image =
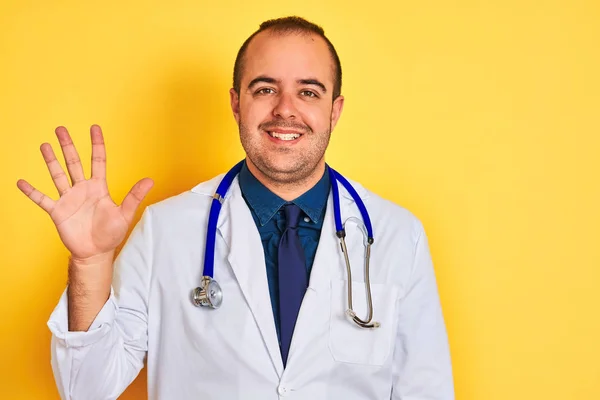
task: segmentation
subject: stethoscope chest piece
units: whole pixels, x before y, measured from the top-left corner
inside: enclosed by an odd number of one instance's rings
[[[223,296],[222,290],[219,284],[209,276],[203,276],[200,286],[194,289],[192,295],[192,299],[195,306],[200,307],[207,307],[215,309],[219,308],[222,304]]]

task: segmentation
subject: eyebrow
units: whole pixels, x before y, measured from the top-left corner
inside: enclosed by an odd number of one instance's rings
[[[302,80],[298,80],[298,83],[305,85],[312,85],[320,87],[323,92],[323,93],[327,93],[327,90],[324,84],[318,80],[316,79],[300,79]]]
[[[278,83],[278,81],[274,78],[263,75],[262,75],[253,79],[248,85],[248,89],[250,89],[257,84],[261,82],[273,84]]]
[[[249,90],[254,86],[260,82],[273,84],[280,83],[280,81],[274,78],[262,75],[257,77],[250,81],[248,85]],[[318,80],[313,78],[308,79],[301,79],[297,80],[297,83],[305,85],[310,85],[317,86],[324,92],[322,93],[327,93],[327,90],[324,84]]]

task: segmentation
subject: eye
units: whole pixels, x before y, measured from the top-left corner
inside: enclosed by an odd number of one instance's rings
[[[271,94],[275,92],[274,89],[270,88],[261,88],[255,92],[255,94],[262,95],[267,94]]]
[[[315,98],[319,96],[314,92],[309,90],[304,90],[302,91],[301,92],[302,97],[303,96]]]

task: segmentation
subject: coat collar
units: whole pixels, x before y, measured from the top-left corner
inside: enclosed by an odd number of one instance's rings
[[[218,232],[230,250],[227,257],[248,306],[256,322],[278,377],[283,375],[283,364],[279,347],[274,320],[271,310],[263,247],[258,230],[251,232],[239,227],[256,227],[250,210],[242,195],[237,176],[225,196],[217,226]],[[327,292],[330,284],[333,268],[345,268],[342,253],[334,250],[339,249],[339,243],[336,238],[333,217],[333,198],[330,192],[327,202],[325,218],[307,292],[303,301],[296,329],[310,331],[313,315],[323,309],[323,301],[328,298]],[[360,213],[352,197],[340,183],[340,203],[343,220],[360,217]],[[191,191],[197,194],[212,197],[224,174],[196,186]],[[293,363],[294,354],[310,344],[310,338],[300,334],[298,339],[293,339],[287,364]],[[369,197],[368,192],[359,184],[349,181],[364,202]],[[360,248],[361,236],[352,235],[348,244],[350,248]],[[219,279],[219,268],[215,268],[215,280]]]

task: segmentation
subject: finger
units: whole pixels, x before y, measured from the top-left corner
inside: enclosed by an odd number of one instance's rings
[[[50,144],[44,142],[40,148],[45,161],[54,183],[58,191],[60,196],[61,196],[70,188],[70,184],[65,172],[56,157]]]
[[[95,179],[106,179],[106,154],[103,136],[101,128],[97,125],[93,125],[90,130],[92,145],[92,156],[91,177]]]
[[[66,165],[73,185],[86,179],[85,178],[81,162],[78,153],[66,128],[62,127],[58,127],[55,131],[59,141],[65,160]]]
[[[33,201],[41,207],[45,211],[49,214],[51,214],[54,208],[55,202],[47,196],[42,193],[34,188],[34,187],[24,180],[20,179],[17,183],[18,188]]]
[[[127,222],[130,223],[133,219],[136,211],[142,201],[153,186],[153,181],[149,178],[144,178],[135,184],[125,198],[121,206],[123,214]]]

